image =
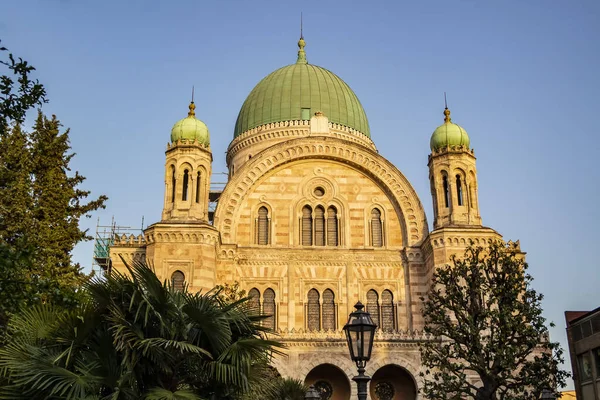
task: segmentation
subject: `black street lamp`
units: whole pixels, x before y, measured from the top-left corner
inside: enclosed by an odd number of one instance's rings
[[[307,400],[320,400],[321,398],[319,393],[312,384],[310,386],[305,395],[304,399]]]
[[[375,331],[377,327],[368,312],[363,311],[364,305],[360,301],[355,304],[356,311],[350,314],[348,322],[344,327],[351,358],[356,364],[358,369],[358,375],[352,379],[357,383],[358,393],[358,400],[367,400],[367,384],[371,378],[364,373],[366,364],[370,359],[373,345]]]

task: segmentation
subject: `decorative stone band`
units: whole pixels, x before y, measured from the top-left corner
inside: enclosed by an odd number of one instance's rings
[[[306,120],[298,121],[286,121],[266,124],[249,130],[236,137],[230,144],[227,151],[227,162],[238,152],[242,149],[259,142],[271,139],[280,139],[287,138],[291,139],[310,135],[310,121]],[[328,123],[330,134],[325,136],[331,136],[350,141],[361,145],[376,151],[375,143],[367,136],[358,131],[340,124],[330,122]]]
[[[191,233],[181,232],[160,232],[158,233],[151,233],[147,235],[147,239],[148,243],[162,242],[173,243],[194,243],[215,245],[219,242],[218,237],[218,233],[214,232]]]
[[[285,329],[276,331],[276,339],[284,342],[293,341],[301,342],[304,341],[314,341],[319,340],[332,342],[333,341],[346,345],[346,339],[345,332],[341,331],[305,331],[301,329],[297,330],[291,329],[292,330]],[[420,342],[434,340],[433,336],[422,331],[403,331],[385,332],[378,330],[375,335],[375,342],[397,341],[406,342]]]
[[[143,234],[135,235],[131,234],[129,235],[124,234],[120,235],[114,235],[113,242],[112,246],[133,247],[140,247],[146,245],[146,240]]]
[[[210,151],[210,146],[200,142],[196,139],[192,140],[184,139],[180,139],[175,142],[171,143],[167,143],[167,150],[169,150],[175,147],[182,147],[180,146],[189,147],[195,147],[203,149]]]
[[[467,147],[468,146],[461,145],[457,145],[455,146],[449,146],[440,148],[432,151],[432,154],[429,155],[429,158],[446,153],[468,153],[474,156],[475,154],[474,150]]]

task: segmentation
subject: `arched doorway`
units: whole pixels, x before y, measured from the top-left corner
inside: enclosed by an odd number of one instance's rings
[[[344,372],[337,367],[331,364],[321,364],[312,369],[305,378],[305,385],[314,385],[316,389],[320,392],[322,400],[349,400],[351,391],[350,383]]]
[[[415,381],[409,372],[403,368],[397,365],[390,364],[382,367],[373,374],[369,389],[371,399],[376,400],[415,400],[417,392]]]

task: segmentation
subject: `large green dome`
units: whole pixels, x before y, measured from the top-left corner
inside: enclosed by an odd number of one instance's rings
[[[464,146],[469,149],[470,143],[470,139],[466,131],[460,126],[451,122],[450,111],[447,107],[444,111],[445,119],[445,123],[436,128],[431,137],[430,142],[430,147],[433,152],[442,148],[458,146]]]
[[[365,112],[356,95],[346,83],[335,74],[326,69],[307,63],[304,50],[305,40],[301,39],[298,44],[300,48],[296,64],[285,66],[273,72],[259,82],[251,92],[243,104],[238,116],[235,128],[234,137],[250,129],[269,123],[296,120],[309,120],[315,112],[320,111],[332,122],[354,129],[370,137],[369,126]]]

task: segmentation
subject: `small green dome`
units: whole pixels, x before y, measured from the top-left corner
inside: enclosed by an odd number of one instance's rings
[[[442,148],[462,145],[469,149],[470,144],[470,140],[466,131],[460,126],[451,122],[450,111],[447,107],[444,111],[445,117],[445,122],[434,131],[430,140],[430,147],[433,152]]]
[[[302,37],[298,43],[299,49],[297,62],[274,71],[259,82],[250,93],[242,106],[237,119],[234,134],[234,138],[248,130],[268,123],[298,120],[309,120],[318,111],[323,112],[330,122],[336,123],[356,130],[370,137],[370,132],[366,114],[356,95],[346,83],[336,75],[328,70],[308,63],[304,49],[305,42]]]
[[[207,146],[210,144],[210,138],[207,126],[201,121],[195,118],[195,106],[194,102],[191,102],[189,108],[188,117],[182,119],[174,125],[171,131],[171,142],[175,142],[182,139],[194,141],[197,140],[198,142]]]

